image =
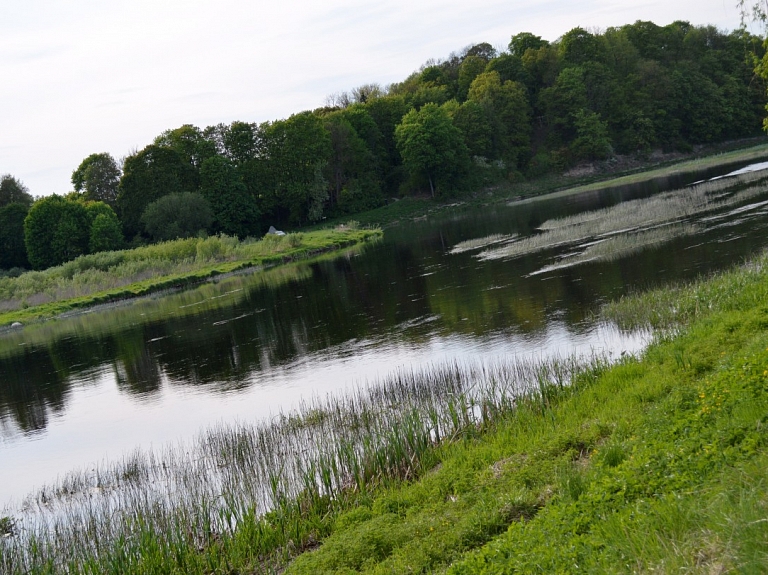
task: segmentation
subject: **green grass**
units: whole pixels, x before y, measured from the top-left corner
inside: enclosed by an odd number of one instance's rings
[[[355,226],[341,226],[336,228],[277,236],[266,236],[259,240],[245,240],[241,242],[232,237],[222,236],[177,240],[129,250],[106,252],[83,256],[59,266],[42,271],[31,271],[16,277],[0,277],[0,327],[17,321],[24,323],[50,318],[70,310],[127,298],[131,298],[163,290],[202,282],[210,278],[249,268],[269,266],[348,246],[380,236],[380,230],[359,229]]]

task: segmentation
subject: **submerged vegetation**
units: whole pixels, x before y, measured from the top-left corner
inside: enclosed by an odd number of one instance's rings
[[[311,232],[264,236],[261,240],[240,240],[224,235],[205,238],[180,239],[134,249],[85,255],[64,264],[42,271],[27,272],[15,277],[0,277],[0,324],[50,317],[68,310],[203,281],[207,278],[247,268],[274,264],[366,241],[380,235],[380,231],[359,229],[355,225]]]

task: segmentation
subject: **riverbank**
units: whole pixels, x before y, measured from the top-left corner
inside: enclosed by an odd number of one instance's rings
[[[768,401],[768,256],[761,256],[748,265],[702,282],[629,298],[608,308],[609,316],[629,326],[659,325],[664,331],[641,358],[623,357],[612,368],[599,358],[545,365],[439,366],[423,373],[399,373],[354,397],[317,402],[258,427],[223,428],[206,434],[193,449],[134,456],[111,469],[73,474],[27,501],[49,520],[4,519],[0,558],[5,573],[44,572],[65,564],[71,572],[133,573],[286,572],[427,572],[478,573],[535,572],[760,571],[768,555],[768,466],[768,450],[764,430]],[[652,305],[660,301],[671,309],[662,322],[655,320]]]
[[[223,236],[177,240],[134,249],[88,255],[46,270],[27,272],[17,277],[0,278],[0,327],[6,328],[15,322],[26,323],[46,320],[70,311],[197,284],[213,278],[247,270],[269,267],[358,244],[381,236],[381,229],[359,229],[355,226],[339,226],[335,228],[281,236],[269,235],[261,239],[239,241],[235,238]]]
[[[285,572],[445,572],[454,574],[566,572],[762,572],[768,558],[768,443],[764,429],[768,403],[768,313],[764,304],[768,290],[768,259],[764,255],[747,266],[692,285],[626,298],[609,309],[611,316],[629,325],[663,325],[668,331],[640,359],[624,358],[611,369],[582,376],[547,405],[522,406],[484,432],[438,448],[437,464],[418,481],[384,488],[338,516],[319,548],[301,555]],[[642,315],[637,308],[663,300],[673,310],[659,323],[651,306]]]

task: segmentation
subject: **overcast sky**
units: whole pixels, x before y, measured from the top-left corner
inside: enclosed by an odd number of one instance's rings
[[[604,28],[648,19],[662,26],[678,19],[732,30],[740,24],[735,0],[391,0],[354,2],[345,0],[282,0],[269,3],[237,0],[0,0],[0,174],[10,173],[23,181],[35,196],[71,191],[70,174],[89,153],[108,152],[119,158],[150,143],[162,131],[189,123],[202,127],[235,120],[263,122],[321,106],[327,95],[373,81],[384,85],[401,80],[430,58],[441,58],[468,45],[485,41],[503,49],[512,35],[527,30],[552,41],[573,27]]]

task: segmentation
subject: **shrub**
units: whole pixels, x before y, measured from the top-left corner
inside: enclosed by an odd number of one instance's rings
[[[199,232],[207,230],[213,222],[213,213],[207,200],[201,194],[185,192],[169,194],[148,205],[141,217],[141,221],[147,233],[156,241],[165,241],[180,238],[189,238],[197,236]]]

